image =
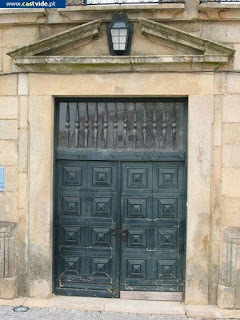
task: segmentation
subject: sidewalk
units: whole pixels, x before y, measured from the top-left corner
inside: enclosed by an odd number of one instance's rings
[[[187,306],[183,303],[178,302],[158,301],[132,300],[95,298],[58,296],[54,296],[49,299],[20,298],[12,300],[0,300],[0,319],[45,319],[62,320],[64,319],[105,320],[134,320],[136,319],[141,320],[145,319],[158,320],[186,320],[192,318],[199,319],[240,319],[240,310],[227,310],[219,309],[215,306]],[[27,306],[31,309],[25,313],[17,313],[12,311],[13,307],[21,305]]]

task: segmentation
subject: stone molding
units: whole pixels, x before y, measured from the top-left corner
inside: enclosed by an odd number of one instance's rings
[[[150,70],[154,71],[159,70],[163,70],[164,65],[169,70],[182,70],[185,65],[195,65],[195,70],[199,66],[198,70],[213,70],[221,63],[227,63],[229,58],[225,55],[183,55],[179,56],[169,55],[163,55],[161,56],[109,56],[78,57],[58,56],[40,56],[24,57],[14,58],[15,65],[24,66],[26,71],[37,71],[41,72],[52,71],[61,73],[70,72],[86,72],[99,71],[103,72],[142,71]]]
[[[54,49],[60,48],[69,44],[98,35],[101,20],[98,20],[75,27],[61,33],[31,44],[14,50],[7,54],[14,59],[14,63],[19,66],[23,66],[25,71],[36,71],[45,72],[49,71],[68,72],[81,72],[112,71],[116,72],[129,71],[144,71],[165,70],[173,70],[173,64],[176,70],[192,70],[193,66],[198,65],[198,70],[213,70],[217,68],[220,63],[228,63],[230,56],[234,55],[234,50],[228,47],[202,38],[169,26],[141,18],[139,20],[141,30],[144,35],[149,35],[154,36],[169,43],[170,46],[173,42],[177,47],[185,47],[191,54],[176,55],[134,56],[96,56],[90,57],[72,56],[48,55],[50,51],[54,53]]]
[[[16,258],[15,249],[15,235],[16,223],[12,222],[4,222],[0,221],[0,298],[5,299],[12,299],[16,297],[17,280],[16,275],[16,266],[15,262]]]
[[[229,309],[240,308],[240,228],[228,228],[223,231],[223,245],[221,261],[220,283],[218,289],[218,306],[221,308],[227,308]]]
[[[96,20],[91,22],[83,24],[79,26],[72,28],[71,29],[57,34],[36,42],[32,44],[16,49],[7,54],[11,57],[28,56],[32,56],[40,53],[44,53],[48,51],[53,49],[62,47],[68,44],[71,44],[75,42],[80,40],[84,40],[92,37],[98,35],[99,30],[100,20]]]
[[[141,32],[146,35],[154,36],[160,39],[169,41],[181,46],[186,47],[203,54],[209,54],[210,52],[213,54],[220,54],[230,56],[234,54],[235,50],[225,45],[220,44],[189,33],[183,31],[176,28],[172,27],[142,18],[139,18],[141,28]]]

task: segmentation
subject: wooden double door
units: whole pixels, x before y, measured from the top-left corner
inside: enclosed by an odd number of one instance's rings
[[[113,297],[118,297],[120,290],[178,292],[183,290],[184,269],[184,216],[184,162],[166,162],[150,161],[146,162],[124,161],[64,161],[57,161],[57,182],[56,235],[56,271],[55,292],[62,294]]]
[[[109,99],[69,98],[56,99],[55,148],[55,186],[54,215],[54,292],[60,294],[111,297],[119,297],[121,291],[184,292],[185,250],[186,159],[187,133],[186,101],[184,99],[150,98]]]

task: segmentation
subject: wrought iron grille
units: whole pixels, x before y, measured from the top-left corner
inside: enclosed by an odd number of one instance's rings
[[[106,149],[148,149],[179,150],[185,149],[184,112],[185,112],[184,101],[145,101],[134,102],[110,101],[104,101],[98,102],[88,101],[62,102],[58,103],[58,148],[75,148]]]
[[[71,6],[78,5],[110,5],[119,4],[117,5],[126,4],[160,4],[179,3],[185,3],[185,0],[68,0],[67,3],[67,4]]]

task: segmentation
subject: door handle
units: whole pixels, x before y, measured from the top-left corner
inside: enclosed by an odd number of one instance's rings
[[[121,237],[121,238],[123,242],[126,238],[127,234],[127,229],[125,224],[122,224]]]
[[[112,225],[111,230],[112,236],[116,236],[117,234],[117,225],[115,221]]]

